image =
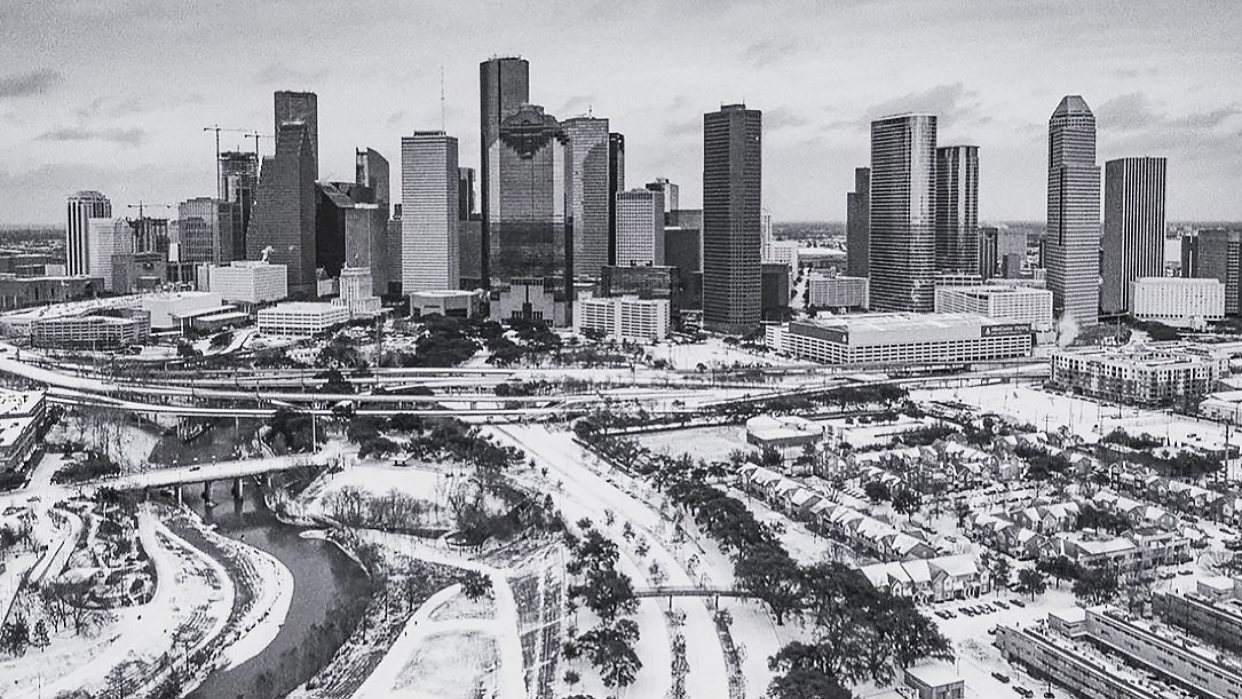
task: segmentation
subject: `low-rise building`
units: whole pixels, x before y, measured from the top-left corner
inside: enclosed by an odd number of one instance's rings
[[[259,332],[264,335],[287,336],[314,336],[350,321],[348,309],[329,303],[304,302],[285,302],[259,311],[257,319]]]
[[[1130,314],[1138,320],[1158,322],[1175,327],[1202,328],[1210,321],[1223,320],[1225,313],[1225,286],[1220,280],[1209,278],[1154,277],[1143,277],[1130,282]]]
[[[769,348],[798,358],[833,364],[957,364],[1030,355],[1032,345],[1032,331],[1029,323],[992,320],[975,314],[919,314],[886,313],[816,319],[765,326],[765,342]]]
[[[373,293],[373,285],[370,267],[344,267],[341,271],[339,281],[340,296],[333,300],[332,304],[345,308],[349,314],[350,318],[369,318],[373,317],[381,312],[382,302],[380,298]]]
[[[928,664],[904,669],[904,680],[906,685],[914,689],[917,695],[917,699],[962,699],[965,694],[965,682],[951,666],[940,664]]]
[[[208,270],[208,290],[218,294],[227,302],[251,305],[266,304],[282,300],[288,296],[287,277],[287,266],[278,264],[271,264],[265,261],[235,261],[227,266],[211,266]]]
[[[746,420],[746,441],[762,449],[774,449],[786,457],[800,453],[808,445],[815,445],[824,440],[825,430],[804,418],[788,415],[761,415]]]
[[[570,324],[573,315],[576,311],[575,304],[569,301],[566,290],[557,285],[555,281],[541,277],[511,278],[508,283],[493,289],[490,307],[490,317],[499,322],[514,319],[541,321],[552,327],[564,327]]]
[[[940,313],[971,313],[994,319],[1006,319],[1038,325],[1053,323],[1053,301],[1052,292],[1048,290],[1010,284],[986,284],[974,286],[939,286],[935,288],[935,312]]]
[[[415,317],[437,314],[447,317],[470,318],[477,316],[481,310],[485,292],[481,290],[439,290],[435,291],[418,291],[410,294],[410,316]]]
[[[73,276],[21,276],[11,273],[0,273],[0,309],[14,309],[37,305],[55,304],[91,298],[104,291],[104,281],[102,276],[77,275]]]
[[[142,298],[142,307],[150,313],[150,319],[152,330],[159,331],[180,330],[184,320],[190,319],[199,311],[214,313],[222,311],[223,300],[220,294],[212,292],[178,292],[149,295]]]
[[[1178,627],[1211,644],[1236,653],[1242,651],[1242,601],[1234,595],[1234,580],[1223,577],[1223,585],[1229,591],[1224,594],[1208,581],[1200,581],[1197,592],[1156,591],[1152,597],[1152,612],[1166,623]]]
[[[865,277],[833,276],[817,273],[809,273],[807,279],[807,296],[806,303],[808,307],[835,309],[866,309],[869,305],[869,279]]]
[[[32,321],[29,327],[31,346],[42,348],[107,350],[116,349],[146,342],[150,334],[150,313],[143,308],[122,308],[101,309],[78,315],[43,318]]]
[[[1229,357],[1209,347],[1180,343],[1149,344],[1129,345],[1119,348],[1095,348],[1080,350],[1057,350],[1052,353],[1050,384],[1066,391],[1114,402],[1149,407],[1189,407],[1198,405],[1200,399],[1213,389],[1219,379],[1229,374]]]
[[[643,342],[661,340],[667,337],[671,329],[670,302],[666,299],[641,299],[635,296],[582,299],[575,304],[574,317],[574,330],[579,333],[589,330],[596,330],[616,339]]]
[[[28,461],[39,444],[38,436],[46,415],[46,393],[42,391],[13,391],[0,388],[0,472],[19,469]]]
[[[1179,565],[1191,559],[1189,540],[1176,531],[1168,531],[1153,527],[1143,527],[1122,536],[1110,536],[1091,531],[1058,533],[1048,538],[1043,554],[1050,557],[1063,556],[1074,561],[1080,566],[1087,569],[1111,568],[1122,576],[1144,578],[1150,577],[1153,570],[1160,567]]]

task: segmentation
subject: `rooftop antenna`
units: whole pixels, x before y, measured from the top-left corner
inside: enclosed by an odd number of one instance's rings
[[[445,131],[445,115],[446,107],[444,83],[444,68],[442,63],[440,72],[441,92],[440,98],[441,104],[441,131]]]

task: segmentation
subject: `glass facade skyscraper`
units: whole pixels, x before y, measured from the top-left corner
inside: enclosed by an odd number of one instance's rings
[[[761,320],[761,220],[762,150],[762,113],[739,104],[722,106],[719,111],[704,114],[703,214],[703,320],[708,329],[733,334],[745,334],[756,328]]]
[[[935,116],[926,114],[889,116],[871,123],[871,142],[869,246],[870,306],[873,310],[903,312],[932,312],[934,307],[936,195],[936,157],[937,121]]]
[[[616,263],[616,247],[617,243],[616,228],[616,193],[625,191],[625,138],[623,134],[614,132],[609,134],[608,229],[608,258],[610,266]]]
[[[270,248],[269,263],[286,265],[288,274],[288,288],[291,298],[314,298],[317,294],[316,269],[316,194],[314,163],[311,154],[311,143],[306,125],[301,123],[284,123],[277,132],[276,155],[264,158],[250,231],[246,235],[247,259],[256,260],[263,259],[264,251]]]
[[[937,147],[936,178],[936,226],[935,230],[936,266],[938,271],[954,273],[976,273],[978,266],[979,251],[978,226],[978,180],[979,174],[978,147],[971,145]]]
[[[1049,120],[1047,223],[1044,245],[1044,257],[1048,287],[1053,293],[1054,307],[1061,315],[1071,315],[1080,326],[1091,326],[1098,322],[1099,298],[1100,192],[1100,171],[1096,163],[1096,126],[1093,114],[1081,96],[1068,94],[1062,100]]]
[[[280,146],[279,136],[282,125],[294,123],[304,125],[309,143],[309,156],[314,179],[318,180],[318,139],[317,94],[308,92],[279,91],[274,94],[274,129],[277,139],[277,150]]]
[[[573,240],[567,214],[571,169],[568,158],[568,138],[558,121],[537,105],[525,105],[505,119],[501,127],[492,168],[501,175],[499,181],[489,182],[494,197],[489,201],[491,272],[493,281],[505,282],[524,277],[541,279],[544,287],[554,290],[556,303],[565,303],[567,322],[572,319]]]
[[[66,248],[67,274],[72,275],[84,275],[90,273],[90,218],[110,218],[112,214],[111,203],[107,197],[96,191],[80,191],[68,197],[66,213]]]
[[[603,266],[609,262],[609,234],[610,210],[609,121],[605,119],[590,117],[577,117],[563,121],[562,126],[568,138],[568,157],[571,169],[571,179],[567,186],[570,198],[568,214],[573,236],[574,276],[597,279]]]
[[[458,289],[460,284],[459,219],[459,198],[460,176],[458,164],[458,140],[440,131],[422,131],[402,139],[402,278],[403,292]]]
[[[1102,281],[1100,305],[1104,313],[1120,313],[1130,310],[1130,282],[1141,277],[1164,276],[1165,204],[1167,160],[1161,157],[1130,157],[1107,161],[1105,165],[1104,222],[1101,244]]]
[[[494,274],[491,268],[491,241],[496,237],[491,230],[498,220],[492,209],[500,197],[501,168],[500,149],[500,132],[502,122],[529,101],[529,62],[517,57],[496,57],[480,63],[481,173],[482,248],[481,253],[481,279],[485,288],[490,287],[490,279]]]

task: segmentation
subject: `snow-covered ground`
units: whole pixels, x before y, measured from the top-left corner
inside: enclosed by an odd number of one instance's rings
[[[647,354],[654,359],[665,359],[676,369],[695,370],[700,363],[708,369],[730,367],[735,364],[746,365],[777,366],[813,366],[805,362],[800,362],[779,357],[772,353],[759,354],[728,345],[721,338],[711,337],[700,343],[684,344],[668,342],[648,347]]]
[[[733,451],[738,450],[745,452],[756,451],[756,447],[745,442],[744,426],[736,425],[701,427],[642,434],[636,438],[639,443],[655,453],[667,453],[675,457],[688,449],[689,445],[694,447],[693,456],[709,461],[726,460]]]
[[[316,481],[299,500],[308,515],[330,515],[325,502],[346,488],[360,489],[373,498],[393,492],[419,500],[426,505],[422,521],[414,524],[425,526],[452,525],[452,515],[449,498],[469,477],[467,471],[456,465],[445,465],[439,468],[414,466],[404,467],[391,466],[387,460],[368,459],[361,461],[342,471],[328,475]]]
[[[1211,448],[1222,448],[1225,443],[1225,425],[1161,411],[1156,411],[1102,404],[1083,398],[1068,396],[1024,385],[1012,384],[995,385],[910,391],[912,399],[919,400],[939,400],[956,401],[1024,423],[1028,423],[1040,430],[1054,430],[1063,425],[1088,442],[1094,442],[1119,427],[1134,435],[1144,432],[1169,440],[1174,445],[1196,445]]]

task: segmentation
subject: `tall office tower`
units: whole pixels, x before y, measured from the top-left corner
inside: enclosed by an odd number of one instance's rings
[[[568,222],[572,229],[573,244],[574,276],[598,279],[601,268],[609,264],[609,227],[611,206],[608,200],[610,181],[608,120],[594,117],[577,117],[565,120],[561,124],[568,139],[567,154],[571,171],[571,178],[566,188],[569,194]]]
[[[999,253],[998,246],[999,230],[995,227],[980,227],[978,234],[978,256],[977,260],[979,276],[985,281],[996,276],[999,263]]]
[[[402,285],[404,295],[419,291],[459,289],[460,280],[459,237],[459,191],[458,140],[440,131],[417,131],[411,136],[402,138]],[[502,188],[502,200],[510,194]]]
[[[231,227],[233,238],[229,243],[231,247],[228,259],[242,260],[246,258],[246,234],[249,228],[258,181],[258,153],[229,151],[220,153],[220,191],[224,201],[236,204],[232,209],[233,221]]]
[[[1105,313],[1121,313],[1130,310],[1130,282],[1138,278],[1164,276],[1166,159],[1161,157],[1131,157],[1107,161],[1105,165],[1104,222],[1102,241],[1102,285],[1100,295],[1100,308]]]
[[[115,290],[114,259],[117,255],[131,255],[134,251],[133,228],[127,220],[120,218],[97,217],[88,219],[88,228],[87,269],[86,274],[104,278],[104,290],[111,291]]]
[[[609,133],[609,160],[608,203],[609,208],[608,219],[608,237],[609,265],[616,264],[616,194],[625,190],[625,138],[622,133]]]
[[[936,116],[924,114],[909,114],[884,118],[871,123],[871,146],[869,236],[870,307],[875,310],[910,312],[933,312],[934,306],[936,191],[935,175],[937,126]]]
[[[67,266],[66,270],[69,275],[81,275],[89,273],[89,242],[90,218],[108,218],[112,215],[111,204],[108,198],[99,192],[86,190],[77,192],[69,197],[67,203],[66,238],[66,256]]]
[[[311,141],[305,124],[299,123],[282,124],[277,135],[275,156],[264,157],[250,230],[246,235],[247,260],[261,260],[269,247],[268,262],[287,266],[289,296],[296,298],[313,298],[317,295],[316,260],[316,193],[314,163],[311,154]]]
[[[1053,291],[1055,309],[1060,313],[1071,315],[1079,325],[1090,326],[1098,323],[1100,218],[1100,171],[1096,163],[1096,128],[1094,116],[1082,96],[1068,95],[1062,99],[1049,121],[1047,228],[1043,246],[1048,287]]]
[[[971,145],[956,145],[936,148],[936,201],[935,252],[937,270],[942,272],[961,273],[974,273],[978,266],[978,147]]]
[[[367,147],[367,149],[356,149],[355,170],[355,185],[368,190],[369,198],[362,194],[355,194],[351,197],[360,203],[373,203],[382,206],[386,217],[388,212],[387,207],[391,203],[390,190],[390,166],[387,160],[377,151]]]
[[[315,186],[317,200],[315,208],[315,262],[317,270],[321,269],[330,278],[338,277],[346,262],[347,213],[354,208],[355,202],[346,192],[343,183],[318,182]]]
[[[617,194],[616,210],[617,222],[617,266],[663,266],[665,262],[664,213],[663,194],[660,190],[635,189]]]
[[[279,151],[281,144],[280,134],[282,125],[289,124],[303,124],[309,141],[309,154],[314,179],[318,180],[318,138],[317,97],[315,93],[305,92],[279,91],[274,94],[274,133],[277,139],[277,150]]]
[[[761,249],[762,113],[739,104],[721,106],[720,111],[704,114],[703,224],[703,322],[709,330],[733,334],[745,334],[757,327],[761,319]]]
[[[494,203],[499,204],[501,175],[500,166],[500,132],[502,122],[529,101],[529,62],[518,57],[494,57],[480,64],[481,172],[480,192],[481,196],[482,227],[481,276],[484,288],[490,288],[492,252],[489,245],[495,236],[491,229],[499,221],[492,210]]]
[[[458,171],[459,179],[458,191],[459,195],[458,204],[458,218],[461,222],[470,220],[476,214],[475,193],[475,168],[459,167]]]
[[[402,235],[403,223],[402,206],[399,202],[393,205],[393,214],[388,223],[385,249],[387,253],[385,269],[385,281],[386,295],[395,296],[402,296],[401,279],[403,271],[402,256]]]
[[[869,276],[870,242],[870,181],[871,169],[865,168],[855,168],[855,191],[847,194],[847,230],[846,234],[847,262],[847,275],[853,277],[865,277]]]
[[[664,212],[667,213],[674,211],[679,210],[679,186],[664,178],[658,178],[645,186],[648,190],[659,191],[663,194],[664,202]]]
[[[149,253],[153,252],[167,254],[170,249],[170,231],[168,219],[159,219],[146,216],[141,216],[140,218],[131,220],[130,224],[134,231],[134,253]]]
[[[1190,278],[1213,278],[1225,285],[1226,294],[1225,305],[1225,315],[1236,316],[1242,313],[1242,230],[1218,229],[1204,229],[1183,240],[1182,253],[1182,276]]]
[[[524,105],[521,109],[506,119],[501,128],[498,156],[501,176],[499,201],[492,201],[490,213],[493,219],[490,229],[491,272],[494,281],[507,282],[515,278],[536,278],[553,296],[552,302],[564,310],[557,318],[572,323],[573,259],[572,232],[566,221],[570,172],[567,149],[567,137],[557,120],[535,105]]]
[[[764,208],[761,212],[761,243],[764,247],[770,244],[774,241],[772,214]]]
[[[234,236],[233,225],[240,218],[233,215],[241,207],[238,203],[206,197],[199,197],[182,202],[178,208],[178,253],[176,257],[179,262],[199,263],[206,262],[218,265],[232,260]]]

